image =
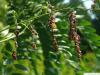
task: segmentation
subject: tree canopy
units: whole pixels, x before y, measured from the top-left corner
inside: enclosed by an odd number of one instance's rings
[[[88,9],[84,6],[84,2],[88,0],[70,0],[67,3],[63,0],[0,0],[0,75],[82,75],[85,73],[90,73],[94,72],[95,73],[99,73],[100,71],[100,30],[99,32],[100,24],[100,0],[92,0],[91,8],[89,9]],[[96,16],[92,19],[91,17],[92,15]],[[89,14],[89,12],[91,13],[93,14]]]

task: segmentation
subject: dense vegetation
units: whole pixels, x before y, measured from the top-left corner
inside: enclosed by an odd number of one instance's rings
[[[0,75],[82,75],[87,72],[100,72],[100,36],[97,34],[100,34],[98,27],[100,27],[100,22],[96,24],[94,20],[100,20],[100,0],[97,0],[93,1],[93,3],[91,7],[91,9],[86,9],[83,4],[86,0],[72,0],[68,3],[64,3],[64,0],[0,0]],[[95,14],[95,19],[91,19],[90,14],[89,16],[88,11],[93,12],[91,13]]]

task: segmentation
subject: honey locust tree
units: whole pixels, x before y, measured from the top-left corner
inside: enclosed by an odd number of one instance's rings
[[[93,1],[93,4],[90,9],[86,9],[83,4],[86,0],[82,1],[83,0],[71,0],[67,3],[62,0],[0,0],[0,75],[83,75],[83,73],[88,72],[100,72],[100,37],[96,32],[95,28],[93,27],[93,23],[91,18],[88,13],[88,10],[89,10],[94,13],[92,14],[99,15],[100,10],[99,5],[100,7],[100,2],[99,0]],[[100,18],[97,16],[98,17],[95,16],[96,19]]]

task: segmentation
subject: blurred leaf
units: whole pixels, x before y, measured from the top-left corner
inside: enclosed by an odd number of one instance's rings
[[[20,64],[14,64],[14,65],[17,69],[24,70],[24,71],[28,70],[24,65]]]

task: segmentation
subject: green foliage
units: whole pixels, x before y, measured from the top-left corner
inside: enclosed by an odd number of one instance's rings
[[[94,29],[92,25],[91,18],[88,16],[87,11],[80,0],[77,0],[76,5],[74,2],[75,0],[71,0],[70,3],[63,3],[63,0],[5,0],[0,0],[0,68],[0,74],[3,75],[67,75],[83,75],[83,73],[88,72],[100,72],[100,36],[96,34],[96,30]],[[71,11],[74,11],[72,10],[77,11],[76,15],[77,19],[77,31],[79,34],[81,38],[81,45],[80,43],[81,50],[83,54],[81,60],[79,61],[76,50],[75,51],[75,46],[74,42],[69,39],[69,30],[70,32],[69,25],[69,20],[68,18]],[[48,22],[51,14],[51,10],[52,11],[58,20],[56,23],[58,30],[55,34],[58,46],[58,51],[56,52],[53,50],[52,45],[52,34],[49,27]],[[16,25],[17,25],[19,33],[19,35],[17,39],[18,43],[18,48],[16,48],[15,40],[16,36],[15,33],[16,29]],[[13,51],[17,51],[17,60],[14,60],[12,56]],[[97,4],[98,8],[93,10],[94,13],[98,15],[99,14],[94,12],[99,8],[99,0],[98,0]],[[32,27],[34,31],[35,29],[37,34],[33,36],[33,32],[31,28]],[[32,45],[34,45],[35,43],[36,47]]]

